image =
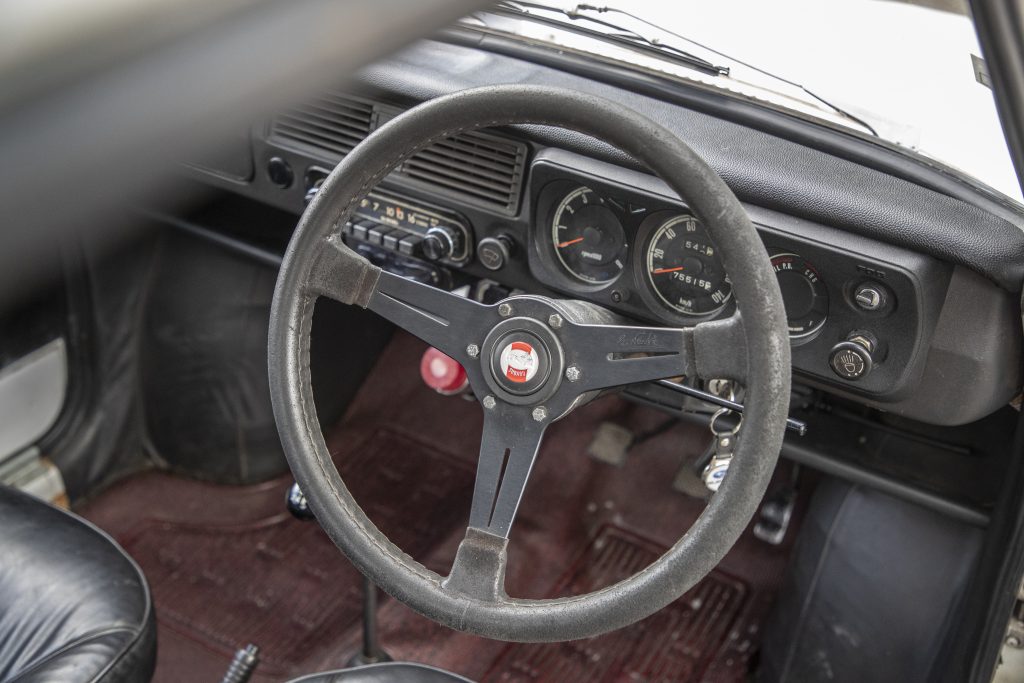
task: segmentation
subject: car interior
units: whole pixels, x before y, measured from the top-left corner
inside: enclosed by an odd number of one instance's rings
[[[203,145],[188,147],[155,187],[105,194],[101,210],[59,180],[0,195],[35,248],[10,243],[0,312],[0,681],[604,682],[991,681],[997,664],[1023,647],[1024,465],[1021,423],[1024,204],[973,175],[876,134],[861,116],[819,101],[820,117],[704,83],[729,77],[717,63],[619,29],[613,11],[437,1],[448,9],[390,42],[366,27],[367,57],[319,72],[314,86],[205,128]],[[146,146],[119,172],[86,140],[68,155],[68,168],[104,188],[145,165]],[[685,76],[514,32],[509,21],[673,63]],[[14,123],[43,97],[13,80],[0,120]],[[0,137],[0,156],[14,160],[27,136]],[[176,99],[171,78],[158,82],[154,102]],[[985,12],[970,7],[986,51]]]

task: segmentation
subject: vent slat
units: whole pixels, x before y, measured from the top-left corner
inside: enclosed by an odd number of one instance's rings
[[[300,143],[342,157],[347,154],[369,133],[373,116],[373,104],[338,94],[328,93],[318,99],[276,117],[272,122],[271,136],[277,139]]]
[[[286,128],[300,131],[307,130],[329,137],[338,137],[355,145],[365,137],[365,133],[361,134],[353,129],[341,128],[314,120],[297,118],[285,115],[279,118],[277,125],[280,128]]]
[[[475,155],[469,155],[461,153],[449,154],[431,147],[417,154],[416,157],[438,161],[443,161],[453,157],[458,159],[463,163],[483,170],[488,177],[506,182],[511,182],[515,175],[515,167],[508,164],[503,164]]]
[[[322,134],[310,128],[296,128],[283,124],[277,126],[275,130],[281,136],[293,140],[320,147],[346,155],[358,142],[338,138]]]
[[[493,138],[485,137],[479,133],[464,133],[457,137],[449,137],[436,144],[440,146],[448,146],[474,154],[486,154],[497,158],[502,161],[510,162],[515,160],[518,150],[502,141],[497,143]]]
[[[407,175],[436,186],[440,186],[454,191],[458,194],[471,196],[485,201],[490,204],[495,204],[504,207],[509,203],[509,197],[496,197],[492,191],[478,189],[467,185],[454,179],[448,178],[431,173],[423,173],[415,169],[407,171]]]
[[[364,112],[368,115],[372,112],[374,106],[372,102],[359,100],[342,94],[327,92],[322,95],[319,99],[326,102],[330,102],[350,109]]]
[[[440,176],[447,176],[468,183],[493,190],[498,193],[508,193],[510,183],[491,180],[479,173],[474,169],[461,170],[443,162],[439,163],[427,161],[418,155],[406,163],[406,170],[415,169],[422,173],[434,173]]]
[[[354,128],[361,129],[365,128],[373,112],[354,112],[329,106],[320,105],[316,103],[310,103],[298,109],[303,115],[314,117],[331,122],[334,125],[342,125]]]

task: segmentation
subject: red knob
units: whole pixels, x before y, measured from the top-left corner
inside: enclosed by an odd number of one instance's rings
[[[464,391],[468,385],[468,379],[464,368],[457,362],[437,349],[430,346],[423,354],[420,365],[421,375],[426,385],[443,395],[452,395]]]

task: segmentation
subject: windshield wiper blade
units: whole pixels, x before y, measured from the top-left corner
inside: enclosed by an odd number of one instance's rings
[[[503,2],[486,11],[524,19],[615,44],[679,64],[714,76],[728,75],[729,71],[728,67],[720,66],[679,48],[644,36],[632,30],[601,19],[589,16],[578,11],[588,7],[582,6],[570,10],[522,0],[516,0],[512,2]],[[562,15],[570,21],[548,17],[530,12],[525,8],[544,11]],[[590,28],[574,23],[582,20],[610,29],[615,33]]]
[[[568,16],[587,18],[595,22],[606,23],[591,17],[586,17],[585,12],[602,13],[617,13],[659,30],[687,43],[694,45],[718,56],[745,67],[800,90],[809,96],[825,105],[840,115],[859,125],[871,133],[874,137],[879,137],[878,132],[868,122],[820,96],[803,85],[750,63],[731,56],[697,41],[663,27],[659,26],[644,18],[628,11],[612,7],[586,4],[578,4],[570,10],[560,10]]]

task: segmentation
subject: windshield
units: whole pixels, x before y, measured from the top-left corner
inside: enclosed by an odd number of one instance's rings
[[[611,11],[581,10],[573,18],[524,4],[517,6],[531,14],[606,33],[628,35],[672,47],[663,57],[606,43],[511,15],[485,15],[480,19],[489,27],[597,54],[716,87],[881,138],[952,166],[1020,203],[1022,195],[1002,133],[990,88],[986,84],[974,27],[959,0],[932,0],[940,9],[885,0],[784,0],[780,1],[724,0],[701,3],[667,2],[663,0],[620,0],[596,5]],[[729,71],[725,74],[680,63],[679,51]],[[543,4],[569,10],[577,3],[553,1]]]

